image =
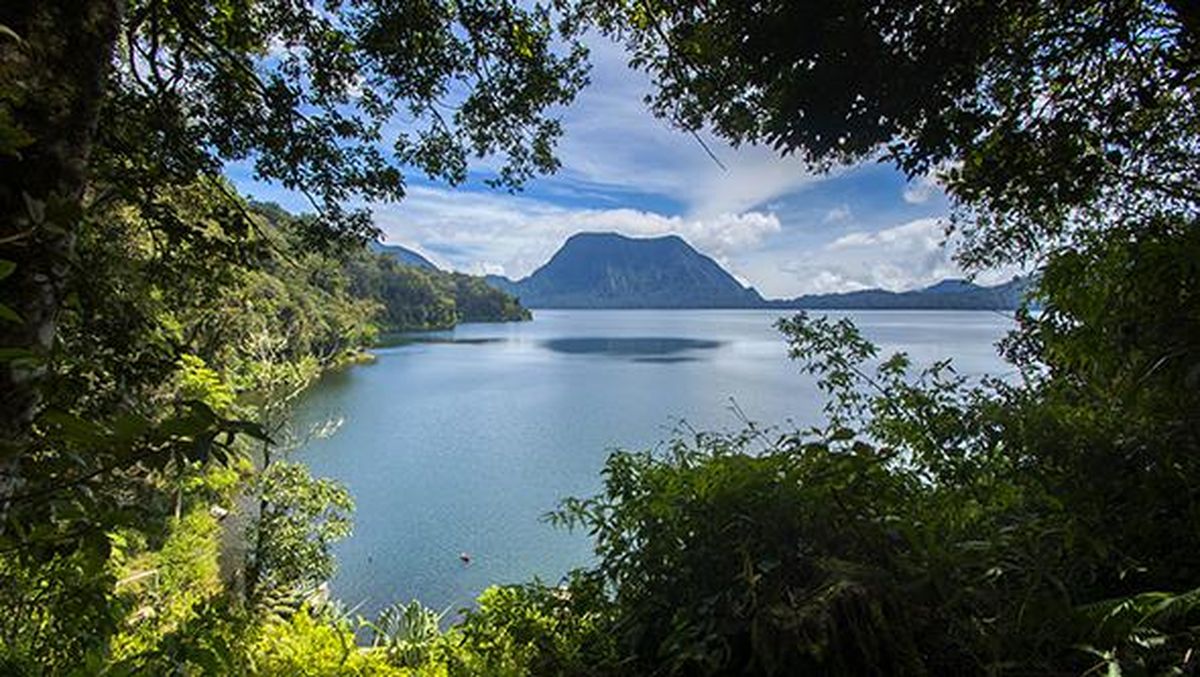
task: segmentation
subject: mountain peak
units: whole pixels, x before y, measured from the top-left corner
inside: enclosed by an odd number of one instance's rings
[[[669,242],[681,244],[690,247],[680,236],[674,234],[646,237],[638,237],[626,235],[615,231],[581,231],[570,235],[564,243],[563,247],[570,244],[613,242],[628,243],[662,243]]]
[[[535,308],[692,308],[857,309],[1011,309],[1019,306],[1028,286],[1028,280],[1018,277],[1002,285],[987,288],[960,278],[948,278],[923,289],[898,292],[875,289],[765,301],[753,287],[744,287],[714,260],[696,250],[678,235],[637,238],[613,232],[581,232],[571,235],[547,263],[519,282],[498,276],[488,276],[487,283],[519,298],[525,306]]]
[[[428,270],[439,270],[439,268],[418,252],[399,245],[389,245],[376,241],[371,241],[368,248],[374,252],[391,257],[398,263]]]
[[[922,290],[927,293],[941,294],[946,293],[961,293],[974,291],[982,288],[962,278],[946,278]]]
[[[519,296],[527,306],[546,308],[694,308],[753,307],[763,302],[756,291],[744,287],[713,260],[697,251],[677,234],[648,238],[637,238],[613,232],[581,232],[571,235],[548,262],[525,279],[508,285],[496,279],[492,282]]]

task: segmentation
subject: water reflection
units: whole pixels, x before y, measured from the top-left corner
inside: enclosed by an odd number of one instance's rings
[[[722,342],[713,340],[667,337],[578,337],[547,340],[542,344],[551,351],[567,354],[585,354],[633,358],[638,361],[669,362],[694,360],[698,358],[680,355],[690,351],[715,349],[721,346]]]
[[[397,334],[384,334],[377,338],[375,347],[382,348],[395,347],[416,344],[455,344],[478,345],[506,342],[506,338],[498,337],[458,337],[448,333],[414,333],[406,334],[401,333]]]

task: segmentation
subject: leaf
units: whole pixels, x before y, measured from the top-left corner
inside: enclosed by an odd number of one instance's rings
[[[185,408],[182,412],[164,421],[159,427],[160,433],[173,437],[196,437],[209,431],[219,420],[211,408],[202,402],[194,400],[190,400],[183,403]]]
[[[45,201],[37,199],[24,192],[22,195],[25,203],[27,215],[32,223],[38,225],[44,225],[45,219],[46,205]]]
[[[830,437],[830,441],[845,441],[854,438],[855,434],[855,430],[846,427],[842,427],[833,431]]]
[[[232,432],[246,435],[263,442],[274,445],[274,441],[263,428],[260,424],[249,421],[228,421],[224,426]]]
[[[0,281],[10,276],[16,270],[16,263],[12,261],[0,259]]]
[[[148,430],[152,424],[150,420],[143,416],[131,413],[119,417],[112,425],[114,441],[129,445]]]
[[[94,422],[88,421],[72,414],[56,410],[46,412],[43,416],[43,421],[59,429],[66,440],[84,444],[95,444],[105,439],[108,431],[102,426]]]
[[[34,353],[28,349],[20,348],[0,348],[0,362],[9,362],[19,360],[30,359],[34,357]]]
[[[24,321],[21,316],[5,304],[0,304],[0,320],[5,320],[22,325]]]

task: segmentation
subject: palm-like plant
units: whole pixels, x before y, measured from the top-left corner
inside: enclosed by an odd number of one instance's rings
[[[383,610],[375,622],[364,621],[363,625],[373,633],[372,646],[384,648],[391,663],[401,667],[416,667],[428,661],[434,642],[441,636],[440,624],[447,611],[437,612],[424,606],[416,599],[406,605],[398,603]]]

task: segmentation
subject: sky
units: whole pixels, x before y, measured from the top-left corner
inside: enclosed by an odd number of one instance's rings
[[[641,101],[651,87],[646,76],[627,68],[621,48],[598,37],[591,42],[592,82],[561,115],[565,132],[557,151],[563,167],[554,175],[534,179],[518,195],[485,187],[478,176],[455,188],[409,174],[407,196],[401,203],[369,205],[387,244],[399,244],[418,251],[443,268],[478,274],[495,273],[519,280],[547,261],[569,235],[584,231],[618,232],[632,237],[677,234],[769,299],[876,287],[899,291],[963,275],[942,243],[948,200],[935,183],[924,178],[910,182],[891,166],[871,163],[815,175],[794,157],[782,158],[763,146],[734,149],[712,136],[703,137],[725,168],[713,161],[697,140],[653,116]],[[227,171],[241,192],[301,212],[308,204],[301,196],[252,180],[248,168],[235,166]]]

